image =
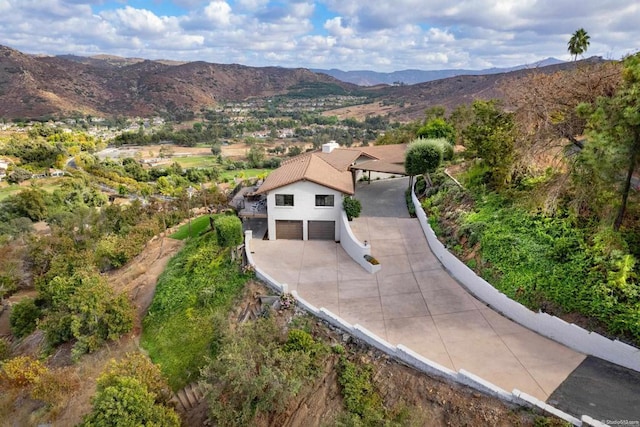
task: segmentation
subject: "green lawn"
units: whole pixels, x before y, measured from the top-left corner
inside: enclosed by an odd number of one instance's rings
[[[210,226],[209,215],[204,215],[199,217],[198,217],[191,220],[191,224],[189,227],[189,223],[182,225],[176,232],[168,237],[179,240],[183,240],[192,237],[197,237]],[[191,234],[189,234],[189,229],[191,229]]]
[[[41,179],[35,181],[38,188],[50,193],[61,187],[61,179],[65,178],[49,178],[47,179]],[[26,186],[22,186],[14,184],[9,184],[3,183],[0,186],[0,201],[4,200],[11,195],[15,194],[30,187]]]
[[[273,169],[243,169],[241,170],[235,170],[225,171],[221,173],[220,180],[225,180],[223,179],[232,180],[235,178],[242,178],[244,179],[257,177],[261,175],[268,175]]]
[[[16,185],[4,185],[0,186],[0,201],[6,199],[7,197],[20,191],[23,187]]]
[[[184,168],[197,168],[212,167],[217,164],[216,157],[212,155],[205,155],[201,156],[195,156],[175,157],[171,159],[180,164]]]

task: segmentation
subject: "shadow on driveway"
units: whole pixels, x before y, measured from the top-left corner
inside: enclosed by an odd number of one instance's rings
[[[356,184],[355,198],[361,202],[362,206],[361,216],[366,217],[383,217],[406,218],[410,217],[408,211],[405,198],[405,191],[408,187],[409,183],[409,177],[399,178],[375,181],[371,181],[371,183],[361,182]]]

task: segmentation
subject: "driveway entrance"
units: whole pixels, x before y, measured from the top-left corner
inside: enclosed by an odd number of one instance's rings
[[[409,184],[409,177],[403,178],[398,178],[367,182],[361,182],[357,183],[355,193],[355,198],[361,202],[362,206],[361,216],[366,217],[379,217],[410,218],[406,203],[405,196],[405,192]]]

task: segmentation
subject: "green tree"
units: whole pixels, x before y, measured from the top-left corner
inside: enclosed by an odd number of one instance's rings
[[[583,54],[587,50],[590,43],[590,37],[586,31],[582,27],[573,33],[568,43],[568,50],[570,54],[574,56],[574,61],[576,61],[579,54]]]
[[[8,174],[7,181],[10,183],[16,184],[27,180],[31,178],[32,174],[31,172],[25,169],[18,167],[14,166],[12,171]]]
[[[434,118],[430,120],[423,126],[418,129],[417,136],[420,138],[430,139],[443,138],[447,140],[451,144],[455,143],[456,135],[455,127],[442,118]]]
[[[614,222],[614,229],[618,230],[622,224],[627,207],[633,176],[637,169],[640,155],[640,53],[625,58],[624,63],[622,85],[612,97],[601,97],[594,106],[582,104],[579,108],[583,113],[588,115],[588,142],[584,150],[580,153],[593,170],[599,172],[593,175],[600,180],[603,185],[613,185],[613,191],[618,194],[617,211]],[[594,185],[594,182],[589,182],[585,185]]]
[[[412,177],[416,175],[424,175],[427,182],[430,183],[429,174],[436,171],[442,162],[443,156],[442,143],[438,140],[429,140],[417,139],[409,145],[405,154],[405,172]]]
[[[99,386],[103,388],[112,385],[117,384],[118,379],[122,377],[131,377],[137,379],[147,390],[155,395],[155,399],[157,403],[166,403],[171,399],[172,393],[170,388],[159,367],[152,362],[148,357],[141,353],[128,353],[124,359],[117,361],[114,359],[110,360],[98,380]]]
[[[358,200],[350,196],[344,196],[343,201],[343,208],[346,214],[349,221],[360,216],[361,210],[361,202]]]
[[[37,307],[33,298],[25,298],[13,306],[10,316],[10,325],[12,334],[17,337],[21,338],[30,334],[36,329],[37,321],[41,315],[41,310]]]
[[[104,341],[117,339],[123,334],[131,330],[133,323],[133,309],[126,294],[117,295],[101,276],[96,273],[88,272],[76,272],[72,277],[63,277],[57,276],[39,288],[40,296],[46,303],[45,316],[39,327],[43,329],[49,343],[53,345],[72,340],[76,340],[73,350],[74,357],[87,352],[95,351]]]
[[[514,149],[516,137],[515,121],[512,113],[505,112],[496,101],[475,100],[472,106],[474,117],[473,121],[466,128],[463,133],[464,140],[469,155],[480,159],[480,165],[484,170],[486,183],[495,189],[500,189],[508,183],[510,178],[514,161]]]
[[[257,168],[261,167],[265,157],[265,149],[257,145],[252,145],[247,155],[248,162],[251,168]]]
[[[3,203],[6,207],[7,211],[11,213],[15,219],[15,217],[26,217],[34,221],[39,221],[47,217],[47,203],[46,199],[47,195],[44,191],[35,187],[34,187],[23,190],[15,195],[9,196]]]

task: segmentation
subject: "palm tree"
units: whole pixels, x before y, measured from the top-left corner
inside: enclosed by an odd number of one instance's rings
[[[590,37],[586,31],[582,27],[572,34],[572,36],[568,44],[568,50],[574,57],[575,62],[578,54],[583,54],[587,50],[590,43],[589,41]]]

